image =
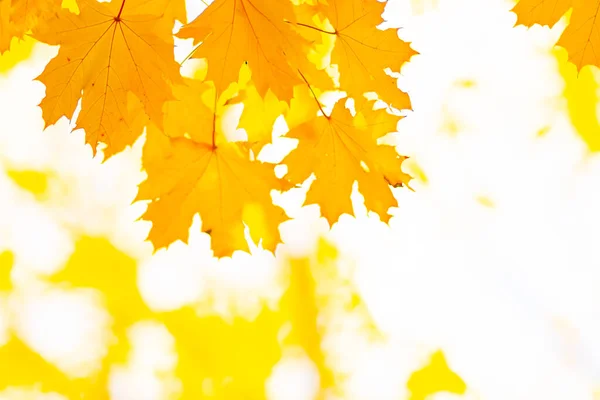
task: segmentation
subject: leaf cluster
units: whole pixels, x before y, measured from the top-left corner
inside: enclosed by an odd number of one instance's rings
[[[77,0],[77,13],[63,8],[57,1],[2,0],[0,50],[5,50],[11,38],[31,30],[35,39],[61,48],[37,79],[47,87],[41,106],[46,127],[65,117],[85,131],[86,142],[96,151],[101,148],[106,159],[130,146],[146,131],[143,162],[148,177],[140,186],[137,200],[149,201],[143,218],[152,222],[149,239],[158,250],[177,240],[187,241],[189,228],[196,213],[200,215],[203,231],[211,235],[213,252],[218,256],[229,256],[236,250],[248,250],[247,236],[271,251],[280,242],[279,225],[288,218],[284,210],[272,203],[271,192],[288,190],[314,177],[304,204],[318,204],[324,217],[333,225],[343,213],[353,214],[350,196],[355,181],[367,207],[387,222],[389,208],[398,205],[390,188],[406,184],[410,178],[400,170],[404,158],[392,146],[383,143],[387,134],[395,132],[400,110],[411,108],[407,94],[399,90],[394,76],[415,52],[398,37],[397,29],[380,29],[385,3],[374,0],[215,0],[195,19],[187,24],[184,0],[114,0],[106,4],[91,0]],[[183,76],[174,55],[174,28],[176,19],[184,23],[175,36],[193,41],[194,49],[186,59],[202,59],[206,68],[193,78]],[[264,161],[260,151],[278,139],[272,128],[281,116],[287,127],[285,137],[298,140],[297,147],[278,163]],[[238,127],[243,137],[229,135],[224,127],[230,119],[230,109],[241,102],[243,109]],[[276,176],[274,168],[285,164],[286,175]],[[337,102],[322,100],[329,93],[337,93]],[[23,11],[34,6],[34,15]]]

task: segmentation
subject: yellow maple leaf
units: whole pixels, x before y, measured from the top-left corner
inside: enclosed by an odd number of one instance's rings
[[[340,99],[335,105],[330,116],[324,115],[293,128],[286,136],[300,140],[297,147],[281,162],[287,165],[289,170],[286,176],[293,184],[303,183],[313,172],[316,179],[312,184],[307,194],[305,204],[318,204],[324,217],[333,225],[343,213],[354,215],[350,197],[354,180],[358,181],[358,189],[364,197],[367,209],[376,212],[385,223],[389,220],[388,209],[398,204],[392,193],[389,185],[399,186],[409,178],[400,171],[403,158],[390,146],[378,144],[378,139],[396,130],[396,125],[400,117],[390,114],[385,109],[373,110],[373,102],[357,103],[357,115],[353,118],[350,112],[344,105],[345,101]]]
[[[232,82],[237,82],[241,65],[247,63],[252,73],[252,78],[260,95],[264,96],[269,88],[281,100],[288,101],[292,97],[294,85],[302,82],[298,72],[298,68],[318,86],[327,82],[326,74],[307,61],[305,54],[311,44],[294,31],[292,24],[295,20],[294,5],[288,0],[217,0],[193,21],[179,31],[178,36],[182,38],[193,38],[195,43],[201,42],[194,54],[193,58],[206,58],[208,62],[207,80],[214,81],[218,94],[222,93]]]
[[[298,25],[335,36],[336,40],[331,57],[331,62],[338,65],[340,77],[340,86],[350,97],[359,98],[366,92],[376,92],[379,98],[398,109],[409,109],[411,105],[408,95],[398,89],[396,79],[386,74],[384,69],[389,68],[394,72],[399,72],[403,64],[416,54],[409,44],[399,39],[396,29],[380,30],[376,28],[383,22],[382,14],[386,3],[375,0],[327,0],[327,6],[322,5],[317,8],[327,17],[333,28],[332,32],[313,25],[312,21],[300,21]]]
[[[98,3],[92,0],[80,0],[78,4],[80,13],[75,15],[63,9],[35,31],[34,36],[45,43],[61,46],[58,55],[52,59],[38,79],[46,86],[46,95],[41,104],[46,126],[53,124],[62,116],[71,119],[81,98],[81,107],[76,128],[84,128],[87,141],[95,152],[98,142],[107,144],[107,154],[112,154],[133,143],[141,133],[143,125],[136,120],[138,113],[131,110],[133,104],[128,95],[132,93],[137,97],[148,115],[158,126],[162,126],[162,105],[172,97],[170,82],[180,82],[179,66],[173,59],[172,19],[164,15],[169,1],[114,0],[110,3]]]
[[[216,94],[207,84],[195,85],[188,81],[188,86],[179,88],[184,93],[179,101],[170,102],[165,109],[165,126],[179,125],[170,138],[152,126],[148,128],[143,160],[149,178],[140,185],[137,199],[151,201],[143,218],[154,222],[148,238],[156,248],[164,247],[176,240],[187,241],[189,228],[196,213],[202,218],[202,230],[210,234],[212,239],[212,248],[216,256],[229,256],[236,250],[249,250],[244,231],[247,225],[250,236],[256,243],[260,241],[265,249],[273,250],[280,241],[278,226],[287,218],[282,209],[272,203],[270,192],[274,189],[283,188],[282,183],[275,177],[273,165],[260,162],[250,158],[249,151],[242,145],[227,141],[220,127],[214,100],[212,109],[201,100],[204,93]],[[192,107],[196,117],[180,120],[181,112],[185,113],[186,107]],[[186,105],[181,104],[186,99],[194,103]]]
[[[569,24],[558,40],[557,45],[565,48],[569,54],[569,61],[573,62],[579,70],[586,65],[600,66],[600,58],[595,54],[595,49],[600,48],[600,0],[522,0],[512,9],[517,15],[517,23],[529,26],[537,23],[543,25],[553,26],[569,9],[573,10]]]

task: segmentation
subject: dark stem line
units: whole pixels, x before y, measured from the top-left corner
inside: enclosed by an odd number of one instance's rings
[[[327,118],[329,118],[329,117],[324,111],[313,89],[305,77],[299,69],[298,70],[298,71],[300,75],[307,85],[311,93],[319,108],[323,115]]]
[[[117,15],[115,18],[115,20],[119,21],[123,10],[124,9],[125,1],[127,0],[123,0],[121,6]]]
[[[338,33],[336,32],[332,32],[321,29],[307,24],[301,23],[296,23],[296,25],[306,27],[320,32],[323,33],[331,35],[335,35]]]

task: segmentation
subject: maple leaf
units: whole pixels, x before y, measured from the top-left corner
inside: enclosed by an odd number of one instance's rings
[[[305,53],[310,46],[309,42],[296,33],[291,25],[295,20],[293,4],[288,0],[217,0],[193,21],[181,29],[177,36],[183,38],[193,38],[195,43],[201,42],[194,54],[193,58],[206,58],[208,62],[208,70],[206,79],[214,81],[219,94],[223,92],[231,83],[237,81],[240,68],[246,62],[252,71],[252,79],[261,97],[270,89],[281,100],[287,101],[291,99],[294,86],[302,82],[297,71],[298,67],[316,85],[327,85],[327,75],[306,61]]]
[[[62,116],[71,119],[81,98],[81,107],[76,128],[84,128],[87,141],[95,152],[99,141],[107,145],[107,155],[120,151],[126,146],[132,144],[142,131],[143,125],[137,118],[140,114],[135,111],[135,101],[129,94],[135,95],[152,121],[162,127],[162,107],[165,101],[173,98],[170,83],[180,81],[179,66],[173,59],[172,19],[165,15],[169,1],[126,0],[101,3],[91,0],[79,0],[80,12],[77,16],[63,9],[35,31],[34,36],[45,43],[61,46],[58,55],[52,59],[38,78],[46,87],[46,97],[42,100],[41,105],[46,126],[53,124]]]
[[[384,22],[382,15],[386,3],[375,0],[327,0],[327,7],[321,4],[316,7],[325,15],[333,27],[333,31],[325,30],[315,25],[310,21],[300,21],[298,25],[335,36],[336,40],[330,61],[338,66],[340,77],[340,86],[350,97],[359,98],[366,92],[376,92],[379,98],[398,109],[410,109],[411,105],[408,95],[397,88],[396,79],[386,74],[384,69],[389,68],[394,72],[399,72],[403,64],[416,54],[409,44],[399,39],[396,29],[378,30],[377,26]]]
[[[517,23],[529,26],[536,24],[546,25],[552,27],[570,8],[574,9],[568,26],[559,38],[557,45],[565,48],[569,54],[569,61],[573,62],[579,70],[586,65],[600,66],[600,60],[595,52],[600,46],[600,0],[522,0],[512,9],[517,15]]]
[[[0,0],[0,55],[9,49],[13,38],[23,39],[24,35],[38,24],[38,21],[43,20],[51,16],[53,12],[60,9],[61,5],[61,0]]]
[[[250,159],[249,151],[238,143],[228,142],[219,128],[218,110],[205,104],[202,100],[204,93],[216,95],[209,85],[188,82],[188,86],[180,87],[181,100],[168,103],[165,109],[165,126],[177,126],[171,131],[173,137],[168,137],[154,127],[148,128],[143,160],[149,178],[140,185],[137,200],[151,200],[143,218],[154,222],[148,238],[156,248],[164,247],[178,239],[186,242],[190,225],[195,214],[199,214],[202,220],[202,230],[211,234],[212,248],[216,256],[229,256],[236,250],[248,250],[244,229],[248,226],[250,235],[255,242],[261,241],[264,248],[273,250],[280,241],[278,225],[288,218],[280,207],[273,205],[270,193],[272,189],[283,188],[283,183],[274,176],[273,165]],[[194,110],[195,118],[182,120],[178,118],[187,108]]]
[[[324,115],[304,123],[290,130],[286,136],[300,140],[298,146],[281,162],[289,167],[287,178],[294,184],[303,183],[313,172],[316,179],[312,184],[308,192],[305,204],[318,204],[324,217],[333,225],[343,213],[353,215],[352,205],[350,197],[354,180],[358,181],[358,187],[365,199],[365,206],[378,214],[383,221],[387,222],[390,217],[387,212],[389,208],[397,205],[397,201],[393,196],[389,185],[399,186],[408,181],[408,176],[401,172],[401,164],[404,159],[391,146],[378,144],[378,139],[396,130],[396,125],[400,117],[387,113],[385,109],[373,110],[373,102],[367,101],[357,105],[359,110],[354,119],[349,110],[344,107],[344,101],[337,101],[330,116]]]

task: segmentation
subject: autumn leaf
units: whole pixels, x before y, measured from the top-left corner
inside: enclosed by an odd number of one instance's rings
[[[38,78],[46,87],[46,97],[42,100],[41,105],[46,126],[56,123],[61,116],[72,118],[78,103],[81,98],[81,110],[77,119],[77,128],[84,128],[87,141],[95,152],[99,141],[107,145],[106,155],[113,154],[132,144],[144,129],[135,110],[135,100],[128,95],[133,94],[141,103],[145,112],[155,124],[162,127],[162,107],[164,102],[173,98],[170,83],[180,81],[179,66],[173,59],[172,19],[165,15],[169,1],[124,0],[107,3],[98,3],[92,0],[79,0],[79,16],[63,10],[33,33],[36,38],[52,45],[60,45],[60,51]]]
[[[366,92],[376,92],[379,98],[398,109],[410,109],[411,105],[407,94],[398,89],[396,79],[386,74],[384,69],[389,68],[394,72],[399,72],[403,64],[416,54],[409,44],[399,39],[396,29],[378,30],[377,26],[384,22],[382,16],[386,3],[375,0],[327,0],[326,5],[319,7],[332,25],[333,30],[325,30],[316,26],[310,21],[301,21],[298,25],[334,36],[336,40],[330,61],[338,66],[340,77],[340,86],[350,97],[359,98]]]
[[[241,65],[247,63],[252,73],[252,78],[259,94],[263,97],[269,88],[280,100],[289,101],[293,94],[293,87],[302,82],[297,70],[299,68],[317,84],[327,83],[326,73],[317,71],[314,65],[307,63],[305,54],[311,44],[294,31],[292,25],[295,20],[294,7],[290,0],[217,0],[193,21],[179,31],[178,36],[182,38],[193,38],[195,43],[200,43],[192,57],[197,58],[206,58],[208,62],[207,80],[213,80],[219,95],[233,82],[237,82]]]
[[[289,171],[286,177],[294,184],[301,184],[314,173],[315,179],[308,192],[305,204],[318,204],[324,217],[333,225],[343,213],[354,215],[350,197],[354,180],[358,181],[358,189],[365,199],[365,205],[368,210],[375,211],[385,223],[389,220],[388,209],[397,205],[389,185],[399,186],[408,180],[406,175],[401,173],[401,164],[404,158],[397,154],[392,146],[378,144],[378,139],[396,130],[396,125],[400,117],[390,114],[385,109],[373,110],[373,102],[364,102],[354,118],[344,105],[345,101],[340,100],[335,105],[330,116],[324,115],[293,128],[286,136],[300,140],[298,146],[281,162],[289,167]]]
[[[565,48],[569,54],[569,61],[573,62],[579,70],[587,65],[600,66],[600,60],[594,51],[600,47],[600,0],[522,0],[512,9],[517,15],[517,23],[529,26],[536,24],[547,25],[552,27],[569,9],[573,9],[569,24],[558,40],[557,45]]]
[[[251,159],[246,148],[238,143],[228,142],[219,126],[220,122],[215,112],[215,100],[211,108],[202,102],[203,93],[211,93],[214,100],[215,90],[204,84],[196,85],[188,81],[189,86],[180,88],[182,101],[171,102],[166,106],[165,127],[179,124],[177,129],[168,130],[175,137],[168,137],[152,126],[148,129],[143,162],[149,178],[140,187],[137,199],[151,201],[143,218],[154,222],[148,238],[157,249],[166,246],[176,240],[187,241],[189,228],[196,213],[202,218],[202,230],[211,235],[213,250],[216,256],[229,256],[236,250],[248,250],[244,229],[248,226],[250,236],[256,243],[261,242],[264,248],[273,250],[280,241],[278,225],[287,218],[283,210],[272,204],[271,190],[283,187],[281,182],[275,177],[273,165]],[[181,105],[187,101],[196,112],[194,117],[183,121],[179,118],[189,105]]]

